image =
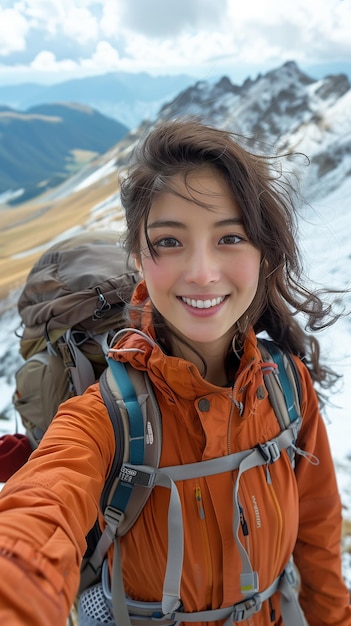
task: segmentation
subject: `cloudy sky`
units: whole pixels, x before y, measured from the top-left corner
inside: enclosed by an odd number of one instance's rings
[[[186,73],[204,80],[227,72],[232,78],[241,80],[252,73],[277,67],[287,60],[294,60],[304,69],[318,65],[323,67],[331,63],[351,67],[351,0],[265,0],[259,4],[256,0],[140,0],[20,0],[16,1],[0,0],[0,85],[32,81],[53,83],[68,79],[113,71],[146,71],[152,74]]]

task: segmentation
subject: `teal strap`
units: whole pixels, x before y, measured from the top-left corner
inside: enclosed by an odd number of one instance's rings
[[[123,363],[110,358],[107,358],[110,369],[121,392],[121,398],[126,408],[129,419],[129,463],[141,466],[144,462],[144,425],[142,412],[136,395],[134,387]],[[126,510],[133,488],[133,484],[125,481],[120,481],[117,486],[110,503],[111,506],[123,512]]]
[[[144,464],[144,431],[143,418],[139,403],[136,395],[134,387],[123,363],[108,358],[109,366],[120,390],[122,398],[128,413],[130,425],[129,424],[130,434],[129,442],[130,448],[130,463],[135,464]]]
[[[273,342],[269,341],[265,341],[263,342],[278,367],[279,379],[286,404],[290,420],[290,422],[294,422],[299,416],[299,415],[296,409],[294,393],[292,387],[291,381],[289,379],[284,362],[283,354],[279,348]]]

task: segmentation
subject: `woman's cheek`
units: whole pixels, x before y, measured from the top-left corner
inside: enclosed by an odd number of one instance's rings
[[[148,280],[152,282],[159,281],[163,283],[171,281],[172,274],[174,273],[175,263],[169,262],[163,259],[162,261],[158,260],[155,261],[149,258],[144,260],[143,265],[143,269],[144,277],[147,283]]]

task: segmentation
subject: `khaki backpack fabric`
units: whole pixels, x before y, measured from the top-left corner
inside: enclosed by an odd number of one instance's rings
[[[30,272],[18,301],[18,309],[22,322],[20,352],[25,361],[16,374],[16,388],[13,398],[14,406],[19,413],[33,446],[37,445],[57,411],[59,404],[71,396],[81,393],[98,378],[106,366],[105,354],[108,342],[118,330],[124,326],[124,306],[130,299],[139,276],[135,269],[128,269],[126,252],[118,243],[118,233],[110,231],[82,232],[50,247],[35,264]]]

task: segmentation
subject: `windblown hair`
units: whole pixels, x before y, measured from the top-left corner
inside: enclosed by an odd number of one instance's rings
[[[235,200],[240,208],[245,229],[249,239],[261,251],[262,259],[258,290],[253,301],[234,329],[238,343],[243,342],[247,328],[253,326],[256,333],[264,331],[283,348],[303,359],[310,372],[312,379],[326,389],[335,382],[337,376],[332,370],[320,364],[320,350],[317,338],[305,331],[316,331],[333,323],[339,317],[332,312],[332,305],[322,300],[331,290],[313,292],[304,285],[299,251],[297,246],[296,209],[296,192],[290,183],[285,180],[274,165],[277,161],[275,157],[253,154],[241,145],[241,139],[233,133],[204,125],[193,118],[163,123],[152,130],[135,152],[133,163],[121,183],[121,200],[125,211],[127,226],[125,245],[130,254],[140,254],[140,234],[143,228],[151,256],[155,258],[157,254],[147,235],[147,222],[151,206],[157,194],[167,191],[180,194],[174,187],[174,175],[183,174],[186,185],[188,175],[206,165],[217,169],[229,186]],[[298,313],[304,314],[306,321],[304,329],[296,319]],[[203,207],[211,208],[204,202]],[[186,190],[191,194],[189,185]]]

